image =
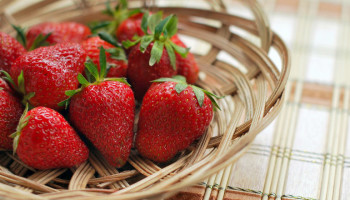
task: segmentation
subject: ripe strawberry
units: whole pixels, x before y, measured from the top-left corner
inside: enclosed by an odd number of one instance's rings
[[[82,73],[84,69],[84,63],[86,56],[85,52],[79,44],[75,43],[62,43],[54,46],[46,47],[42,47],[29,52],[19,57],[12,66],[10,74],[13,80],[19,80],[16,84],[18,91],[24,95],[24,102],[28,101],[33,106],[43,106],[58,110],[61,108],[57,104],[65,99],[65,91],[77,89],[79,85],[78,81],[76,79],[78,73]]]
[[[197,64],[193,54],[189,52],[186,58],[183,58],[180,54],[176,53],[177,70],[177,74],[180,75],[184,76],[189,84],[194,84],[197,80],[198,78],[199,68]],[[175,44],[184,48],[188,48],[187,47],[180,39],[177,35],[174,35],[171,39]]]
[[[143,36],[144,34],[144,33],[141,27],[141,23],[143,15],[143,13],[138,13],[124,20],[118,27],[116,31],[116,36],[120,42],[128,40],[132,40],[135,35],[139,36]]]
[[[161,21],[162,15],[159,13],[152,15],[149,18],[146,12],[142,20],[142,29],[146,35],[141,38],[139,38],[135,41],[124,41],[123,45],[127,48],[134,46],[131,50],[128,61],[128,70],[127,75],[135,92],[135,97],[140,101],[151,84],[152,80],[162,77],[170,77],[176,74],[176,57],[175,52],[176,52],[185,57],[188,53],[188,49],[182,48],[171,41],[170,38],[176,34],[177,28],[177,17],[171,15]],[[148,34],[148,29],[153,34]]]
[[[132,48],[132,49],[129,55],[128,71],[127,72],[129,80],[134,90],[136,99],[141,100],[149,87],[150,87],[151,83],[150,81],[154,80],[161,77],[171,77],[176,75],[176,70],[174,70],[170,63],[169,57],[166,51],[163,52],[163,54],[158,62],[152,66],[149,65],[149,62],[151,55],[152,48],[154,44],[152,42],[143,53],[140,50],[140,44]]]
[[[120,78],[108,78],[104,79],[106,68],[105,61],[106,61],[104,48],[100,48],[101,69],[100,74],[92,63],[86,63],[86,68],[94,77],[97,82],[89,83],[81,74],[78,76],[79,82],[83,85],[80,89],[73,91],[67,91],[66,94],[71,97],[60,105],[67,104],[70,99],[69,115],[70,119],[74,126],[90,140],[95,147],[99,150],[109,163],[113,166],[119,167],[123,166],[128,158],[132,144],[133,138],[134,112],[135,104],[133,92],[124,79]]]
[[[25,113],[22,116],[16,132],[12,135],[14,138],[14,151],[17,152],[18,157],[26,164],[31,167],[42,170],[57,168],[67,168],[75,166],[83,162],[88,158],[89,150],[78,135],[61,114],[51,109],[43,107],[37,107]]]
[[[82,42],[82,47],[85,49],[87,57],[89,57],[98,68],[99,71],[100,69],[99,52],[100,52],[99,47],[103,46],[106,50],[107,51],[112,52],[110,53],[106,52],[107,60],[107,66],[108,70],[107,77],[125,77],[127,72],[127,64],[126,57],[124,52],[121,48],[113,46],[113,45],[103,40],[99,37],[95,36],[97,37],[92,37]]]
[[[141,22],[143,15],[142,11],[139,9],[128,10],[127,0],[120,0],[119,3],[114,10],[113,10],[108,2],[107,5],[107,9],[103,12],[106,14],[112,17],[113,17],[113,21],[110,21],[108,25],[107,30],[110,34],[115,35],[118,39],[120,41],[132,40],[132,38],[136,35],[140,36],[144,35],[143,31],[141,28]]]
[[[13,94],[13,91],[12,90],[4,79],[0,78],[0,88],[1,88],[5,91],[10,93]]]
[[[141,155],[156,162],[164,162],[168,161],[172,158],[180,151],[188,147],[192,142],[203,134],[208,127],[213,117],[213,107],[212,102],[216,108],[218,106],[213,98],[214,95],[195,86],[187,84],[182,76],[176,76],[173,78],[161,78],[153,82],[165,82],[163,83],[153,83],[147,92],[143,100],[140,113],[135,145]]]
[[[19,100],[14,96],[8,92],[0,88],[0,148],[2,149],[11,150],[12,148],[12,140],[9,136],[14,132],[16,131],[16,128],[19,121],[22,113],[23,113],[23,109],[21,104]]]
[[[41,34],[44,35],[51,33],[51,35],[46,40],[49,44],[53,44],[67,42],[75,42],[79,43],[86,39],[91,33],[90,29],[86,26],[82,24],[74,22],[43,22],[45,23],[38,24],[34,26],[29,29],[26,35],[27,41],[28,39],[27,46],[28,48],[32,46],[32,45],[35,40],[35,38]]]
[[[26,50],[24,48],[17,40],[10,36],[5,33],[1,32],[0,33],[0,70],[4,70],[8,72],[10,71],[10,68],[15,59],[26,52]]]

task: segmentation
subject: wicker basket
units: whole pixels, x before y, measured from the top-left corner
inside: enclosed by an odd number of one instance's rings
[[[35,170],[25,165],[10,152],[0,152],[0,197],[7,197],[17,199],[95,199],[101,197],[105,199],[158,199],[170,197],[185,187],[196,184],[213,174],[233,163],[242,155],[258,133],[268,125],[277,115],[280,111],[283,99],[283,93],[290,69],[288,51],[284,43],[275,33],[271,31],[266,17],[258,3],[253,0],[243,1],[251,10],[257,20],[251,20],[225,13],[224,4],[219,0],[210,0],[206,1],[213,10],[202,10],[195,8],[171,7],[151,7],[157,4],[153,1],[146,2],[134,0],[129,2],[131,7],[147,6],[153,10],[160,9],[167,13],[175,13],[180,17],[179,33],[198,39],[204,43],[209,44],[210,48],[204,55],[196,55],[201,71],[200,79],[196,84],[219,95],[227,95],[224,99],[218,100],[222,111],[216,111],[214,119],[206,133],[190,147],[179,155],[173,162],[166,165],[159,165],[141,157],[133,151],[128,161],[129,169],[116,169],[108,165],[104,159],[96,152],[92,152],[88,161],[75,168],[40,171]],[[6,8],[15,1],[9,0],[1,0],[0,5],[1,20],[0,24],[1,30],[9,33],[14,34],[10,24],[29,26],[44,21],[66,21],[70,20],[84,23],[94,20],[109,19],[100,12],[105,8],[104,1],[83,0],[77,1],[57,1],[53,0],[35,1],[21,9],[11,13]],[[221,52],[225,52],[233,57],[240,64],[238,66],[219,60],[217,55]],[[254,39],[258,39],[259,45],[229,30],[230,26],[243,30]],[[271,47],[279,54],[281,63],[273,63],[267,54]],[[210,19],[220,26],[202,23],[204,19]]]

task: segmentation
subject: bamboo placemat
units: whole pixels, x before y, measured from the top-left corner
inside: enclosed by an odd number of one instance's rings
[[[188,188],[171,199],[242,199],[246,200],[271,199],[346,199],[350,194],[350,158],[348,130],[349,117],[350,80],[347,76],[349,72],[350,56],[350,2],[345,0],[260,0],[265,10],[268,14],[273,30],[277,32],[289,46],[292,54],[292,69],[285,93],[287,98],[282,112],[275,122],[258,135],[250,149],[236,164],[232,165],[194,187]],[[252,14],[242,4],[232,0],[223,0],[229,12],[253,18]],[[198,1],[157,1],[159,5],[164,4],[195,4],[199,7],[207,5],[197,5]],[[197,52],[201,50],[205,51],[210,47],[185,39]],[[222,53],[219,58],[228,62],[235,62]],[[271,56],[277,52],[270,51]],[[57,175],[64,172],[56,171]],[[213,5],[220,9],[220,5]],[[15,165],[11,169],[18,169]]]
[[[350,0],[261,0],[262,4],[269,17],[272,28],[283,38],[290,48],[292,56],[292,68],[289,81],[286,90],[286,101],[283,109],[277,120],[261,133],[257,137],[248,152],[235,164],[228,167],[196,187],[186,189],[172,199],[243,199],[247,200],[270,199],[311,199],[330,200],[347,199],[350,195],[350,139],[348,126],[349,122],[350,78]],[[233,1],[223,1],[227,6],[229,11],[248,16],[252,14]]]

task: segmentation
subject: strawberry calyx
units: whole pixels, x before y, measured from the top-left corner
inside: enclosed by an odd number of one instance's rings
[[[120,44],[119,46],[119,44],[115,38],[109,34],[105,32],[102,32],[98,33],[98,35],[101,39],[109,43],[110,44],[112,44],[115,48],[104,49],[109,53],[110,53],[112,59],[119,60],[127,61],[127,58],[124,50]]]
[[[116,81],[121,82],[129,86],[130,86],[128,82],[127,83],[126,78],[120,77],[122,78],[105,78],[108,72],[107,66],[105,49],[101,45],[100,50],[99,56],[100,66],[100,70],[99,72],[97,67],[91,60],[87,60],[84,64],[85,66],[85,70],[87,78],[85,78],[80,72],[77,77],[78,81],[81,85],[81,87],[75,90],[69,90],[65,91],[65,93],[69,98],[59,103],[58,102],[58,106],[65,106],[65,110],[67,108],[69,104],[72,97],[76,94],[80,92],[86,87],[90,85],[97,85],[102,82],[107,81]]]
[[[12,24],[12,27],[16,30],[17,34],[16,40],[17,39],[19,43],[23,45],[26,50],[30,51],[42,46],[47,46],[50,44],[45,40],[52,34],[51,32],[45,35],[41,34],[38,35],[35,39],[32,45],[28,48],[27,45],[27,40],[25,36],[25,29],[19,26],[16,26]]]
[[[113,17],[114,20],[110,22],[106,22],[105,21],[104,26],[101,24],[99,24],[100,28],[107,28],[107,32],[111,34],[113,34],[119,25],[125,20],[132,16],[143,12],[141,9],[135,9],[129,10],[127,0],[120,0],[119,2],[113,10],[112,8],[109,1],[106,2],[106,10],[103,11],[103,13]],[[93,29],[96,29],[94,26]]]
[[[30,116],[27,116],[28,111],[29,109],[29,105],[27,104],[23,113],[24,114],[22,114],[16,129],[16,132],[12,133],[10,136],[12,139],[13,137],[13,154],[15,154],[18,146],[21,133],[22,129],[27,125],[30,118]]]
[[[212,93],[197,86],[189,84],[187,84],[186,79],[184,76],[178,75],[176,75],[171,78],[160,78],[152,81],[150,82],[155,82],[159,83],[164,82],[174,82],[176,83],[175,88],[176,92],[179,94],[183,91],[188,87],[190,87],[192,88],[200,107],[202,107],[204,101],[204,97],[206,94],[208,98],[209,98],[213,105],[213,110],[217,109],[221,110],[218,104],[215,99],[220,99],[224,97],[225,96],[220,97]]]
[[[145,35],[141,37],[135,36],[132,41],[128,40],[122,42],[123,46],[127,49],[140,43],[140,50],[143,54],[149,45],[153,42],[153,46],[151,50],[151,56],[149,61],[149,65],[153,66],[154,64],[159,62],[162,56],[164,48],[165,48],[168,54],[171,66],[176,70],[176,57],[175,52],[176,52],[185,58],[189,52],[189,48],[184,48],[177,45],[171,41],[171,37],[177,33],[177,29],[178,19],[176,15],[170,15],[162,20],[162,13],[161,11],[149,16],[148,12],[144,13],[141,24],[141,27]]]
[[[26,105],[28,104],[31,109],[33,107],[29,102],[30,99],[35,96],[35,92],[33,92],[27,93],[25,89],[25,84],[23,70],[21,72],[17,79],[17,84],[15,84],[15,83],[11,76],[5,71],[4,70],[0,70],[0,74],[3,74],[4,76],[2,78],[10,83],[12,87],[16,92],[22,96],[21,104]]]

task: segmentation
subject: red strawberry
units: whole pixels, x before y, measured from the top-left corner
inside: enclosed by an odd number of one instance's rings
[[[55,109],[61,109],[57,104],[65,99],[65,91],[77,89],[79,85],[78,81],[76,79],[78,73],[82,73],[84,69],[84,63],[86,56],[85,52],[79,44],[75,43],[62,43],[54,46],[38,48],[23,55],[18,58],[11,68],[11,75],[14,81],[18,79],[18,83],[19,91],[22,91],[25,100],[29,99],[29,103],[34,106],[43,106]],[[23,77],[20,75],[23,70]],[[30,98],[33,95],[35,97]]]
[[[0,70],[4,70],[8,72],[10,71],[10,68],[15,59],[26,52],[26,50],[24,48],[17,40],[10,36],[5,33],[1,32],[0,33]]]
[[[28,41],[27,44],[27,48],[31,47],[36,37],[41,34],[44,35],[51,33],[51,35],[46,40],[49,44],[53,44],[67,42],[81,42],[87,38],[91,33],[90,29],[86,26],[82,24],[74,22],[43,22],[45,23],[38,24],[30,28],[27,33],[26,37]]]
[[[194,57],[192,53],[189,52],[185,58],[180,55],[181,54],[176,53],[177,70],[177,74],[180,75],[184,76],[189,84],[194,84],[197,80],[198,78],[199,68]],[[180,39],[177,35],[174,35],[171,39],[175,44],[184,48],[188,48],[187,47]]]
[[[119,41],[132,40],[132,38],[136,35],[140,36],[144,35],[143,31],[141,28],[141,22],[143,15],[142,11],[139,9],[128,10],[127,0],[120,0],[118,5],[114,8],[114,11],[109,3],[107,3],[107,9],[103,12],[106,14],[112,17],[113,17],[113,21],[110,22],[107,28],[107,32],[114,35],[118,38]],[[100,25],[102,24],[98,24],[98,26]]]
[[[57,168],[67,168],[75,166],[83,162],[88,158],[89,150],[78,135],[61,114],[51,109],[43,107],[37,107],[23,114],[18,127],[19,131],[14,134],[14,149],[17,153],[19,158],[26,164],[31,167],[42,170]]]
[[[118,27],[116,31],[116,36],[120,42],[128,40],[132,40],[135,35],[139,36],[143,36],[144,34],[144,33],[141,27],[141,23],[143,15],[143,13],[138,13],[124,20]]]
[[[16,131],[16,128],[21,116],[23,112],[23,109],[21,104],[19,100],[11,94],[6,91],[2,89],[0,89],[0,148],[2,149],[11,150],[12,148],[12,140],[9,136]]]
[[[85,49],[87,57],[89,57],[98,67],[99,70],[100,68],[99,53],[100,52],[99,47],[103,46],[107,51],[110,50],[117,50],[117,48],[111,44],[103,40],[98,37],[92,37],[82,42],[82,47]],[[121,60],[114,57],[110,53],[106,53],[107,55],[107,65],[110,67],[107,74],[107,77],[125,77],[127,72],[127,64],[126,60]],[[119,52],[123,50],[119,49],[118,48]]]
[[[192,142],[203,134],[208,127],[213,117],[213,108],[211,100],[213,100],[214,106],[218,106],[212,98],[213,94],[192,85],[188,85],[181,79],[177,79],[164,78],[154,81],[157,82],[167,81],[163,83],[154,83],[147,92],[143,100],[140,113],[135,145],[141,155],[156,162],[164,162],[168,161],[172,158],[180,151],[188,147]]]
[[[126,84],[114,80],[125,81],[125,79],[110,78],[104,79],[104,73],[106,69],[106,65],[101,65],[101,71],[99,74],[91,62],[90,64],[86,64],[87,69],[95,78],[96,82],[91,84],[80,74],[78,78],[83,87],[75,91],[67,91],[67,95],[71,96],[69,111],[69,116],[71,121],[78,130],[83,133],[102,154],[112,166],[120,167],[123,166],[128,158],[132,144],[133,138],[134,113],[135,105],[134,96],[130,87]],[[103,48],[100,49],[100,59],[105,60],[105,53]]]
[[[161,21],[161,14],[158,13],[148,17],[147,12],[142,22],[143,31],[147,34],[133,42],[129,41],[124,41],[123,44],[126,48],[138,44],[131,49],[128,60],[128,70],[127,75],[135,92],[135,97],[140,101],[151,84],[150,81],[162,77],[170,77],[177,74],[176,65],[176,52],[185,57],[188,52],[188,50],[173,43],[170,38],[176,34],[177,28],[177,17],[171,15]],[[148,34],[147,31],[148,30],[153,34]]]
[[[151,85],[151,81],[161,77],[171,77],[176,75],[176,70],[173,69],[170,62],[169,57],[166,51],[164,51],[160,59],[157,63],[152,66],[149,65],[149,61],[151,56],[151,51],[154,44],[152,42],[147,48],[143,54],[140,50],[140,44],[132,48],[132,49],[129,55],[128,71],[127,72],[128,76],[128,80],[129,80],[134,90],[136,99],[141,100],[144,95],[150,86]]]
[[[6,81],[1,78],[0,79],[0,88],[1,88],[5,91],[10,93],[13,94],[13,92],[11,88],[9,86]]]

